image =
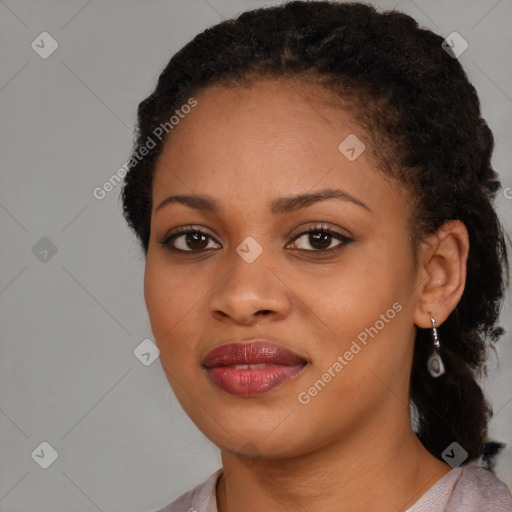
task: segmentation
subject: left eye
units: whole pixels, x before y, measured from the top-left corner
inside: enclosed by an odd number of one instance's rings
[[[317,252],[328,251],[339,248],[352,240],[340,233],[339,233],[324,229],[316,229],[304,232],[300,234],[294,239],[294,243],[298,249],[313,252]],[[303,238],[304,238],[305,242],[302,246],[296,242]],[[312,251],[306,247],[303,246],[309,244],[314,250]],[[337,240],[340,242],[337,245],[333,246],[330,245]]]

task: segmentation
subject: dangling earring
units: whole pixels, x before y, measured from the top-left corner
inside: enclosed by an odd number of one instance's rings
[[[431,317],[434,345],[434,350],[427,360],[427,367],[429,372],[432,377],[436,378],[444,374],[445,370],[444,365],[439,353],[440,344],[439,341],[437,331],[435,324],[435,318]]]

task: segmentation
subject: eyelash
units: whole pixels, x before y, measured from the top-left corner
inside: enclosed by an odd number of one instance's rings
[[[293,243],[304,235],[313,233],[315,234],[320,233],[328,235],[342,242],[337,246],[326,249],[315,250],[303,249],[296,249],[298,250],[313,253],[328,255],[339,250],[354,240],[338,232],[331,230],[320,224],[315,224],[310,226],[305,230],[297,234],[290,243]],[[183,228],[178,231],[172,232],[166,235],[158,241],[159,244],[172,251],[179,253],[202,253],[211,251],[213,249],[186,250],[178,249],[172,246],[172,242],[180,236],[188,234],[201,234],[206,236],[218,243],[206,232],[193,226]]]

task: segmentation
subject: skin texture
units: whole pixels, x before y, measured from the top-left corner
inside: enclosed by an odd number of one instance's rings
[[[347,111],[334,106],[328,94],[317,86],[263,78],[247,88],[213,86],[195,95],[198,104],[172,132],[157,163],[153,186],[153,207],[144,285],[146,304],[163,369],[182,407],[202,432],[221,449],[224,473],[217,490],[218,511],[343,510],[348,512],[366,510],[404,510],[452,468],[426,451],[412,432],[409,416],[409,382],[416,326],[429,329],[433,315],[439,327],[460,300],[464,285],[468,244],[467,231],[461,222],[450,222],[421,244],[415,266],[408,223],[410,203],[406,190],[378,170],[369,148],[351,163],[337,147],[351,133],[364,142],[367,137]],[[218,345],[247,338],[269,340],[301,354],[309,363],[297,377],[262,395],[248,399],[231,395],[213,385],[201,365],[202,356]],[[311,387],[348,349],[361,332],[373,325],[398,301],[402,308],[307,405],[299,402],[297,396]],[[366,208],[348,200],[327,199],[281,216],[270,213],[271,200],[325,189],[341,189],[365,204]],[[222,210],[214,215],[174,202],[157,208],[170,194],[198,194],[211,196],[218,201]],[[308,234],[295,237],[318,223],[353,240],[343,245],[333,236],[323,247],[342,247],[325,257]],[[174,240],[174,246],[188,252],[173,251],[157,242],[173,229],[193,225],[211,236],[203,243],[186,243],[186,234]],[[256,260],[249,264],[234,250],[250,235],[264,250]]]

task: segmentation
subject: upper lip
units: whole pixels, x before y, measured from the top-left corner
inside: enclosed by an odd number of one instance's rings
[[[307,362],[305,358],[294,352],[272,342],[265,340],[254,340],[250,342],[233,342],[224,344],[216,347],[209,351],[203,358],[202,365],[207,368],[223,366],[266,363],[271,364],[292,365],[303,364]]]

